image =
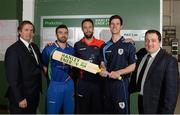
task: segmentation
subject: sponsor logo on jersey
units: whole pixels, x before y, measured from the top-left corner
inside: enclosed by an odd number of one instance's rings
[[[78,50],[82,51],[87,49],[86,48],[81,48]]]

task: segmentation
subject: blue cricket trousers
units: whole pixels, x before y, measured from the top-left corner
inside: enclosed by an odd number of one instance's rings
[[[50,82],[47,93],[47,113],[50,114],[56,114],[60,113],[61,110],[63,110],[64,114],[73,114],[74,112],[74,105],[75,107],[74,100],[74,84],[73,80],[70,79],[70,80],[64,82],[50,81]]]

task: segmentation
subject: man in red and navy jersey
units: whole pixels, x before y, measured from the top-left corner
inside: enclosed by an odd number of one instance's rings
[[[78,73],[77,88],[77,112],[80,113],[102,113],[102,101],[103,97],[102,92],[102,78],[98,75],[100,74],[94,74],[81,70],[80,69]],[[84,19],[81,24],[83,33],[84,33],[84,37],[79,41],[75,43],[74,47],[76,56],[82,59],[87,60],[95,64],[100,65],[100,52],[101,46],[105,43],[101,40],[96,39],[93,35],[94,27],[93,21],[90,19]]]

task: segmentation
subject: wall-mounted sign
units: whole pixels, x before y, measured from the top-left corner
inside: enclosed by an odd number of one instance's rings
[[[83,15],[81,16],[77,15],[73,15],[71,16],[42,16],[41,19],[41,50],[43,49],[45,45],[49,42],[55,41],[56,39],[55,33],[55,29],[58,25],[63,24],[67,25],[69,29],[69,35],[68,42],[73,46],[75,42],[79,40],[84,36],[82,31],[81,28],[81,24],[82,20],[86,18],[90,18],[93,20],[95,28],[94,29],[94,36],[99,39],[103,39],[105,42],[111,39],[111,33],[109,29],[109,17],[110,19],[111,15]],[[144,35],[146,31],[147,30],[122,30],[122,35],[126,38],[131,38],[135,41],[143,41],[144,39]]]

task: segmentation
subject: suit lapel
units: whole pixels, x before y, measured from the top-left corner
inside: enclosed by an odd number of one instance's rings
[[[25,45],[21,40],[18,40],[18,42],[20,45],[19,46],[26,54],[31,55],[28,49]]]
[[[20,49],[22,49],[25,53],[26,56],[27,54],[29,58],[32,58],[32,61],[33,59],[35,63],[37,63],[36,60],[31,54],[28,49],[25,45],[21,40],[18,40],[18,42],[20,45],[19,44]],[[34,50],[34,47],[33,48]],[[38,57],[38,56],[37,55],[37,57]]]
[[[158,62],[161,60],[164,53],[164,52],[161,48],[160,50],[156,56],[152,64],[151,65],[147,74],[146,80],[148,80],[150,75],[151,75],[153,69],[157,66],[158,66]]]

